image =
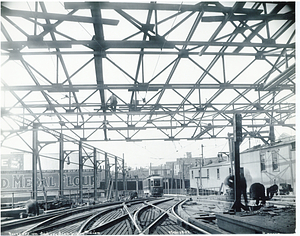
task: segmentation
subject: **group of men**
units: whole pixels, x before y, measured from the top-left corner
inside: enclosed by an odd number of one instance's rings
[[[267,194],[265,194],[265,187],[263,184],[259,183],[253,183],[250,187],[249,191],[251,199],[255,200],[256,205],[259,205],[259,201],[261,200],[261,204],[265,206],[266,200],[271,200],[273,196],[278,193],[278,186],[275,184],[267,188]],[[247,183],[243,173],[241,173],[240,178],[240,182],[238,187],[239,187],[241,194],[244,197],[245,205],[248,205],[247,188]],[[231,175],[225,179],[225,185],[226,185],[232,189],[234,188],[234,177],[235,176]]]

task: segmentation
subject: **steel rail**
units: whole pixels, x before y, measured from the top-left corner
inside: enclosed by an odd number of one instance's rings
[[[19,219],[16,222],[16,220],[4,222],[1,222],[1,232],[3,232],[7,231],[11,229],[15,229],[21,227],[25,227],[29,225],[38,223],[39,222],[44,221],[48,219],[57,215],[58,213],[56,212],[51,212],[53,213],[49,213],[41,215],[35,217],[31,217]],[[64,210],[59,213],[59,214],[70,211],[70,209],[66,210]]]
[[[56,213],[53,217],[49,218],[42,222],[30,228],[23,232],[23,234],[29,234],[33,233],[42,232],[42,230],[44,230],[61,225],[65,225],[69,220],[70,219],[61,222],[57,222],[60,220],[73,215],[82,213],[88,210],[97,210],[98,208],[102,208],[100,213],[104,211],[114,210],[119,207],[120,209],[123,205],[124,204],[121,202],[112,202],[114,203],[109,203],[101,204],[94,206],[88,206],[79,208]],[[87,213],[87,215],[75,216],[72,220],[72,221],[82,219],[89,217],[93,214],[95,214],[95,211]],[[136,200],[132,201],[128,201],[127,203],[132,204],[138,204],[144,201],[142,200]]]
[[[186,202],[188,200],[186,199],[173,206],[171,210],[173,215],[179,220],[185,224],[187,226],[195,229],[205,234],[210,234],[210,233],[192,224],[185,220],[177,214],[175,208],[176,208],[180,205],[178,204],[182,204]]]
[[[145,229],[143,231],[141,234],[151,234],[152,231],[153,233],[154,228],[156,228],[164,219],[169,218],[176,222],[181,222],[181,226],[186,229],[192,229],[202,234],[210,234],[210,233],[198,227],[191,224],[180,217],[176,214],[174,209],[183,201],[180,201],[175,204],[171,206],[166,210],[163,209],[155,205],[148,203],[148,205],[158,209],[162,212],[163,212],[160,216]],[[172,213],[168,212],[171,211]]]
[[[85,221],[80,228],[78,232],[78,233],[82,233],[85,234],[90,231],[89,227],[91,227],[93,223],[97,221],[99,218],[105,214],[109,213],[111,211],[115,211],[113,210],[119,209],[125,206],[126,206],[124,202],[123,204],[117,207],[105,210],[101,212],[95,214]],[[141,200],[133,203],[129,203],[132,205],[136,205],[145,202]]]
[[[86,234],[93,234],[102,232],[107,229],[108,229],[121,222],[127,219],[130,219],[130,214],[129,212],[125,214],[103,224],[99,226],[96,226],[81,233]],[[159,204],[159,203],[171,200],[169,197],[168,199],[153,200],[155,201],[154,204]],[[94,221],[96,219],[91,217],[90,220]],[[138,224],[134,224],[135,227]],[[133,219],[134,220],[135,220],[134,216]],[[89,223],[84,223],[87,224]]]
[[[143,211],[150,207],[150,205],[146,203],[145,203],[146,205],[135,212],[133,219],[134,219],[134,222],[138,222],[138,220],[139,222],[138,217],[141,213]],[[159,200],[153,204],[158,204],[168,201],[172,200],[174,198],[165,198],[167,199]]]
[[[104,204],[92,206],[86,206],[78,208],[72,209],[68,209],[57,212],[53,212],[41,215],[34,217],[25,218],[14,221],[1,222],[1,232],[3,232],[13,228],[24,227],[27,225],[33,224],[36,223],[47,220],[48,219],[54,217],[58,214],[69,214],[67,213],[73,212],[95,208],[105,207],[115,204],[113,203],[106,203]]]
[[[140,234],[142,232],[140,228],[136,222],[134,218],[130,212],[129,212],[128,208],[125,204],[123,205],[124,209],[128,212],[127,213],[135,227],[138,231]]]
[[[66,228],[66,227],[70,222],[74,225],[79,221],[85,220],[86,218],[90,217],[83,225],[78,232],[71,232],[74,233],[81,233],[82,230],[83,232],[83,227],[87,227],[89,221],[90,223],[93,218],[92,214],[93,215],[97,216],[102,215],[110,211],[114,211],[117,207],[117,209],[123,207],[123,203],[119,202],[113,202],[115,203],[110,203],[99,205],[95,207],[95,206],[84,207],[80,209],[72,210],[69,212],[64,213],[66,214],[57,213],[59,214],[40,223],[21,233],[24,234],[34,234],[45,233],[48,231],[53,231],[52,228],[59,228],[59,226],[65,226],[62,228]],[[128,201],[127,203],[132,205],[139,204],[144,201],[142,200],[135,200],[133,201]],[[103,209],[99,209],[100,211],[99,213],[95,212],[98,209],[96,208],[100,208],[103,207]],[[88,210],[92,210],[90,209],[94,209],[94,211],[90,212],[85,212]],[[66,217],[71,217],[71,222],[69,218]]]
[[[94,227],[83,232],[83,234],[95,234],[96,232],[98,233],[103,231],[129,218],[129,214],[127,213],[120,216],[118,216],[116,217],[115,215],[113,216],[117,218],[114,218],[114,219],[103,224],[99,226]]]
[[[156,226],[162,222],[162,221],[168,217],[168,215],[167,211],[164,211],[160,208],[152,204],[147,204],[150,206],[154,208],[155,208],[155,207],[161,211],[162,211],[163,211],[163,214],[162,214],[158,217],[157,217],[155,221],[154,221],[143,230],[140,234],[144,235],[145,234],[151,234],[154,230],[155,227],[158,227]]]
[[[79,209],[72,210],[68,212],[61,214],[61,213],[46,220],[41,222],[38,224],[24,231],[23,234],[29,234],[41,232],[44,230],[51,228],[54,226],[58,226],[67,222],[64,221],[59,223],[58,221],[67,217],[71,216],[75,214],[79,214],[84,212],[87,210],[96,209],[102,207],[107,207],[105,206],[99,205],[96,207],[91,206],[93,207],[87,206],[89,207],[83,207]],[[74,218],[75,220],[80,218],[86,218],[95,213],[96,212],[90,212],[86,215],[79,216],[77,216]],[[116,207],[114,206],[106,206],[109,207]],[[116,203],[119,204],[121,203]]]

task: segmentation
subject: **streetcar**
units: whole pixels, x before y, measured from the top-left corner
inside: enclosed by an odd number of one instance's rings
[[[152,175],[143,180],[143,187],[144,193],[146,196],[147,197],[162,197],[163,195],[163,177],[158,175]]]

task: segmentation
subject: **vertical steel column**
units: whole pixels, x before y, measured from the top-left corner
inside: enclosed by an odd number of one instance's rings
[[[115,155],[115,199],[117,202],[118,198],[118,167],[117,158]]]
[[[97,155],[96,148],[94,148],[93,156],[94,158],[94,201],[98,200],[97,199]]]
[[[63,139],[63,135],[61,132],[59,142],[59,196],[63,197],[64,193],[63,194],[64,188],[63,176],[64,174],[64,156]]]
[[[229,154],[230,164],[231,170],[230,175],[233,175],[234,171],[233,173],[234,169],[233,164],[234,159],[233,144],[233,138],[229,136],[231,135],[229,134],[228,135]]]
[[[82,203],[83,201],[83,196],[82,179],[83,165],[82,148],[82,141],[79,141],[79,203]]]
[[[106,195],[104,196],[108,197],[107,196],[108,192],[107,194],[108,184],[108,179],[109,167],[107,154],[105,151],[105,187],[104,185]]]
[[[125,198],[126,185],[125,176],[126,175],[125,170],[124,155],[123,153],[122,167],[123,181],[123,194]]]
[[[289,158],[290,162],[289,163],[291,175],[291,186],[293,190],[294,195],[296,192],[294,178],[294,171],[293,169],[295,165],[293,165],[294,160],[293,162],[292,151],[292,144],[290,144],[289,147]]]
[[[235,141],[234,144],[234,162],[235,176],[234,181],[235,205],[234,203],[236,212],[240,212],[241,210],[241,190],[239,184],[240,186],[240,160],[239,145],[237,141]]]
[[[35,122],[33,125],[33,139],[32,148],[33,152],[32,159],[32,198],[35,200],[37,200],[37,165],[38,147],[38,126]]]
[[[233,118],[234,140],[234,174],[235,172],[234,181],[234,188],[235,200],[234,204],[232,208],[237,212],[241,212],[241,206],[242,208],[241,201],[241,197],[240,178],[240,157],[239,146],[242,141],[242,119],[240,114],[235,114]]]

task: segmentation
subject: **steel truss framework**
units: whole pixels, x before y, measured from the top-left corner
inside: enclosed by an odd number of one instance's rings
[[[295,115],[295,2],[232,2],[230,6],[217,2],[201,2],[193,4],[181,4],[105,2],[67,2],[63,4],[54,2],[10,3],[2,3],[2,20],[1,24],[2,36],[2,93],[4,97],[2,104],[2,141],[14,137],[22,138],[23,134],[38,127],[59,139],[61,132],[66,140],[80,140],[85,142],[104,141],[177,140],[183,139],[192,140],[228,137],[228,133],[232,133],[233,114],[238,113],[242,114],[244,136],[261,138],[267,144],[272,138],[272,127],[281,126],[296,128],[292,121]],[[118,98],[117,110],[112,110],[107,102],[111,93]]]

